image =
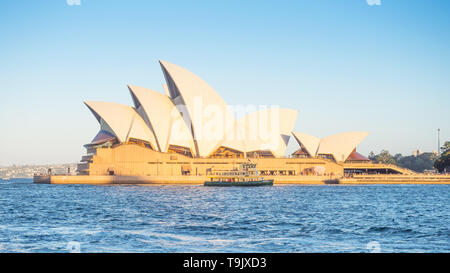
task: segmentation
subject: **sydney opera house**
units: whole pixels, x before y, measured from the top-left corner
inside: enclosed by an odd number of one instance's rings
[[[163,182],[186,183],[202,183],[210,170],[231,170],[241,163],[248,162],[256,163],[260,174],[274,179],[276,183],[321,180],[325,177],[342,177],[359,173],[403,173],[407,170],[372,163],[356,151],[357,146],[369,134],[365,132],[347,132],[321,138],[293,131],[298,114],[297,110],[274,107],[259,107],[248,105],[239,111],[238,107],[228,105],[212,87],[197,75],[177,65],[164,61],[159,61],[165,80],[163,85],[164,93],[129,84],[128,88],[133,102],[133,106],[101,101],[86,101],[85,104],[92,113],[100,125],[99,131],[89,144],[85,145],[87,152],[82,158],[77,168],[78,177],[85,180],[110,181],[153,183]],[[286,154],[287,144],[291,138],[297,142],[298,150],[291,154]]]

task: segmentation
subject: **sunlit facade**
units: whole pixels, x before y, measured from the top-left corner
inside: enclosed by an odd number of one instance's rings
[[[207,83],[203,79],[182,67],[165,61],[159,61],[166,82],[163,85],[164,93],[132,85],[128,85],[134,106],[128,106],[115,103],[86,101],[85,103],[100,124],[100,130],[91,142],[85,145],[87,152],[78,167],[79,174],[100,175],[177,176],[202,176],[214,168],[230,169],[240,162],[255,161],[263,174],[270,176],[294,176],[314,174],[319,175],[343,175],[346,163],[371,163],[368,159],[356,152],[357,145],[369,134],[365,132],[350,132],[321,138],[293,131],[298,114],[297,110],[274,107],[258,109],[254,107],[255,111],[246,112],[238,118],[234,108],[226,103],[224,99]],[[287,146],[292,135],[300,148],[291,155],[286,155]]]

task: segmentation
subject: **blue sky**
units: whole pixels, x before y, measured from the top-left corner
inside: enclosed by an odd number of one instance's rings
[[[410,154],[415,149],[426,151],[437,150],[437,128],[441,128],[441,141],[450,140],[450,1],[382,0],[379,6],[369,6],[365,0],[253,1],[128,1],[82,0],[79,6],[69,6],[65,0],[0,1],[0,165],[78,162],[85,151],[82,145],[88,143],[98,131],[98,123],[81,101],[88,100],[104,100],[133,105],[126,84],[132,84],[162,91],[163,76],[157,60],[162,59],[182,66],[199,75],[218,91],[228,104],[272,104],[300,110],[295,130],[321,137],[347,131],[369,131],[370,135],[358,147],[362,154],[388,149],[392,153]],[[296,149],[293,141],[289,149]]]

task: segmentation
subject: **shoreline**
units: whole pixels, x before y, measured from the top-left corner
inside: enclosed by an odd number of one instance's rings
[[[131,184],[142,185],[146,184],[165,185],[202,185],[207,180],[207,176],[105,176],[83,175],[37,175],[33,177],[33,183],[40,184],[81,184],[100,185]],[[329,185],[333,184],[344,185],[397,184],[450,184],[450,175],[395,175],[389,176],[383,175],[379,176],[373,175],[361,175],[351,178],[343,178],[335,179],[336,183],[329,183],[331,177],[311,176],[265,176],[266,179],[274,179],[274,185],[290,184],[293,185]]]

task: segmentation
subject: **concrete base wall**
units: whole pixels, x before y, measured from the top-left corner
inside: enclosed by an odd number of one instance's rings
[[[118,176],[81,175],[77,176],[56,175],[52,176],[44,175],[44,176],[34,176],[34,183],[43,184],[95,184],[99,185],[106,184],[153,184],[176,185],[180,184],[201,185],[207,180],[207,176]],[[345,178],[339,180],[339,184],[349,185],[364,184],[450,184],[450,176],[437,175],[431,176],[417,176],[401,177],[393,175],[394,176],[384,176],[376,177],[372,176],[355,178]],[[265,179],[274,179],[274,184],[301,184],[305,185],[318,184],[325,184],[325,180],[329,178],[324,176],[264,176]]]
[[[50,176],[47,175],[43,176],[34,176],[34,183],[43,184],[167,184],[181,184],[202,185],[207,180],[207,176],[112,176],[90,175],[79,175],[75,176],[59,175],[54,175]],[[264,179],[274,179],[274,184],[323,184],[326,177],[322,176],[264,176]]]

